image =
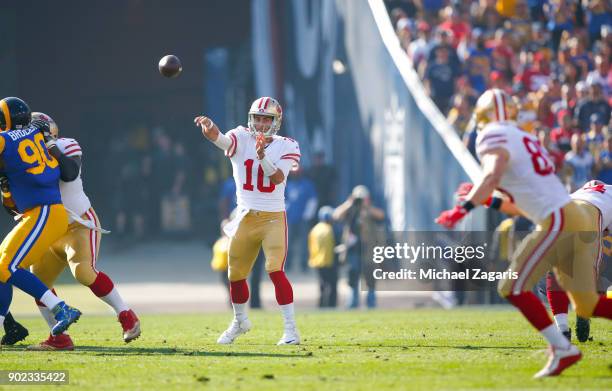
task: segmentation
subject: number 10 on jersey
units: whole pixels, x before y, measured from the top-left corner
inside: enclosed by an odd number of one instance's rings
[[[258,163],[257,174],[257,191],[264,193],[270,193],[274,191],[275,187],[274,183],[271,182],[269,178],[266,178],[262,167]],[[253,166],[255,163],[253,159],[247,159],[244,163],[246,170],[246,179],[243,185],[243,189],[247,191],[254,191],[253,178]],[[264,180],[268,180],[268,185],[264,185]]]

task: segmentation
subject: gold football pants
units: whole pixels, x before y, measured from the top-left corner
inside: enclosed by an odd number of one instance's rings
[[[5,283],[18,268],[26,268],[41,261],[50,245],[64,235],[68,227],[68,216],[63,204],[53,204],[34,207],[24,212],[19,222],[4,239],[0,246],[0,282]]]
[[[74,277],[83,285],[88,286],[94,282],[97,276],[98,272],[96,268],[96,264],[101,237],[101,233],[86,227],[77,222],[72,222],[68,228],[68,232],[50,246],[43,256],[42,261],[32,266],[31,270],[47,287],[51,288],[57,278],[67,265],[69,266]],[[101,223],[92,207],[87,212],[82,215],[82,219],[91,221],[99,228]]]
[[[601,213],[595,206],[581,200],[572,200],[569,204],[555,211],[538,225],[535,230],[522,241],[513,257],[509,270],[518,273],[518,279],[501,279],[498,288],[500,294],[504,297],[530,291],[539,280],[547,271],[552,269],[560,285],[569,295],[578,316],[589,318],[598,301],[596,268],[602,252]]]
[[[235,235],[230,240],[229,248],[228,277],[231,282],[246,279],[250,272],[261,248],[263,247],[265,258],[265,268],[268,273],[283,270],[287,252],[287,231],[286,212],[249,211],[240,223]]]

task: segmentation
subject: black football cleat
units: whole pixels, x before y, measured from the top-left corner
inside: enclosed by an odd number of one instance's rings
[[[0,341],[0,345],[13,345],[25,339],[29,334],[28,330],[14,319],[12,315],[8,313],[4,321],[4,326],[5,334]]]
[[[576,336],[579,342],[585,342],[589,339],[590,331],[590,319],[587,319],[576,316],[576,324],[575,328]]]

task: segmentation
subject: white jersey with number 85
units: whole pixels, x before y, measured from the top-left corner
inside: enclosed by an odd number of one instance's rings
[[[502,148],[509,152],[509,161],[505,172],[502,177],[498,190],[507,195],[533,222],[538,223],[554,211],[563,207],[571,201],[569,194],[555,173],[554,163],[545,149],[541,146],[536,137],[519,129],[513,122],[494,122],[485,126],[479,133],[476,140],[476,152],[480,159],[486,152],[496,148]]]

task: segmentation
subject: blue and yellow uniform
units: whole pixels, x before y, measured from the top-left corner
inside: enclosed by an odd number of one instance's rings
[[[0,132],[0,155],[4,166],[2,172],[8,178],[11,195],[22,218],[0,245],[0,282],[6,282],[18,268],[26,268],[40,260],[49,247],[68,230],[68,217],[61,200],[59,185],[60,171],[58,162],[47,150],[43,134],[36,126],[27,126],[21,129]]]

